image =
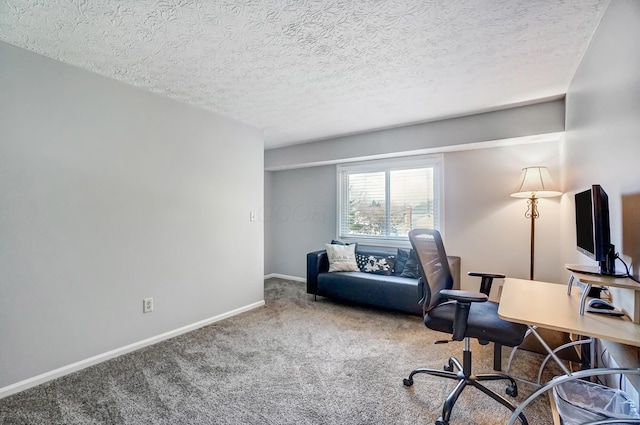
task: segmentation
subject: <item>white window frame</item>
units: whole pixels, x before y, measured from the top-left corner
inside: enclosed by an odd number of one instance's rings
[[[405,157],[341,164],[337,165],[337,205],[336,238],[344,241],[355,242],[365,245],[404,247],[410,246],[408,237],[404,236],[393,237],[385,236],[343,235],[342,230],[343,206],[348,204],[348,190],[346,177],[349,173],[386,172],[396,170],[422,168],[433,168],[434,184],[434,197],[435,209],[434,228],[442,233],[444,216],[443,199],[443,154],[433,154],[431,155],[420,155]],[[389,190],[388,183],[385,188],[387,193],[386,199],[389,199]]]

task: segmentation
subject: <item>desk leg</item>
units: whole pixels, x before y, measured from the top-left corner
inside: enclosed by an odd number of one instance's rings
[[[583,345],[588,344],[592,349],[594,345],[594,338],[585,338],[587,339],[582,339],[563,344],[554,349],[552,353],[557,353],[565,349],[570,347],[574,347],[578,345]],[[538,377],[537,381],[537,385],[542,385],[542,374],[546,365],[548,361],[552,355],[550,354],[545,357],[539,369]],[[590,366],[586,368],[591,368]]]
[[[561,368],[565,374],[571,376],[572,372],[565,366],[563,362],[549,346],[544,340],[537,332],[534,326],[529,325],[528,327],[540,343],[554,360]]]
[[[496,371],[501,371],[502,353],[502,344],[494,343],[494,347],[493,368]]]
[[[590,368],[595,368],[597,367],[596,350],[595,344],[596,340],[595,338],[588,338],[591,340],[590,343],[590,352],[589,364]]]

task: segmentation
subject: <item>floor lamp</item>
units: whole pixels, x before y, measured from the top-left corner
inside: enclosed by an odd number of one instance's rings
[[[535,221],[539,216],[537,205],[539,198],[560,196],[562,193],[558,191],[553,181],[547,168],[542,166],[527,167],[523,169],[521,174],[519,183],[511,197],[528,198],[528,206],[525,217],[530,219],[531,224],[530,247],[530,280],[534,280],[534,257],[535,235]]]

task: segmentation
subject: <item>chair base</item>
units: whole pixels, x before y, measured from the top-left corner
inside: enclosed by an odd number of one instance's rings
[[[448,425],[454,405],[465,387],[472,386],[476,388],[503,405],[512,411],[515,411],[516,406],[504,397],[489,389],[480,383],[483,381],[508,380],[510,384],[506,390],[506,394],[512,397],[517,397],[517,385],[514,379],[506,374],[496,373],[483,374],[475,375],[471,374],[471,352],[464,350],[464,363],[466,367],[463,367],[456,358],[451,357],[443,370],[420,368],[413,370],[408,377],[403,380],[404,386],[413,386],[413,376],[422,373],[450,379],[458,380],[459,382],[447,398],[443,406],[442,416],[437,419],[435,425]],[[519,419],[522,425],[528,425],[526,418],[521,412]],[[453,367],[458,368],[458,372],[454,372]]]

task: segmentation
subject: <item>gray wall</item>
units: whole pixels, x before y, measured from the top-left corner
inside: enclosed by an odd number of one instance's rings
[[[557,99],[530,105],[473,115],[342,137],[269,150],[265,151],[265,170],[280,170],[304,166],[322,165],[341,162],[438,151],[444,148],[451,149],[464,149],[465,145],[552,133],[564,131],[564,99]]]
[[[264,271],[265,277],[273,272],[273,264],[275,260],[275,251],[273,247],[275,229],[271,224],[267,223],[264,227]],[[264,224],[265,222],[265,213],[270,210],[273,194],[273,186],[272,177],[273,173],[264,170],[264,199],[265,203],[257,218]]]
[[[572,223],[574,211],[572,194],[593,184],[601,184],[609,196],[612,231],[612,240],[619,252],[625,253],[622,238],[621,200],[623,196],[640,193],[640,78],[640,51],[637,44],[640,39],[640,3],[636,0],[613,0],[608,8],[572,81],[567,94],[566,117],[567,134],[563,148],[564,156],[563,164],[564,182],[567,192],[562,201],[563,240],[562,241],[564,262],[596,264],[575,251],[575,231]],[[640,367],[640,349],[603,341],[605,366]],[[620,305],[632,298],[622,290],[612,290],[615,304]],[[626,386],[626,390],[633,394],[632,386]],[[640,401],[636,391],[635,402]],[[634,382],[635,389],[639,388],[638,382]]]
[[[606,12],[572,81],[567,94],[566,137],[564,148],[564,184],[567,192],[574,192],[594,184],[601,184],[608,193],[611,211],[613,243],[621,249],[621,195],[640,192],[640,84],[640,51],[637,44],[640,39],[640,2],[629,0],[614,0]],[[573,205],[569,196],[567,202],[568,217],[572,217]],[[572,240],[575,233],[568,233],[568,238]],[[569,259],[577,259],[582,257],[572,255]],[[565,243],[570,247],[574,246],[570,243]]]
[[[528,200],[510,197],[517,183],[523,167],[534,165],[546,165],[554,179],[559,180],[560,141],[554,142],[507,146],[487,149],[459,151],[445,154],[445,213],[444,240],[449,254],[461,256],[462,288],[478,290],[478,279],[466,276],[467,272],[474,270],[503,273],[511,277],[528,279],[530,259],[530,220],[525,217]],[[540,217],[536,220],[535,245],[535,278],[544,281],[558,281],[562,278],[563,264],[559,259],[560,251],[557,236],[561,230],[559,216],[560,198],[544,198],[539,200]]]
[[[263,204],[263,143],[260,131],[190,106],[64,64],[0,42],[0,324],[0,389],[85,359],[263,301],[263,222],[249,220],[250,211],[259,211]],[[142,315],[142,298],[154,297],[155,312]]]
[[[306,275],[306,253],[324,248],[324,243],[329,243],[336,235],[336,167],[332,166],[313,167],[276,172],[268,172],[271,176],[272,187],[265,218],[265,226],[271,234],[269,249],[274,253],[270,255],[269,272],[303,279]]]

